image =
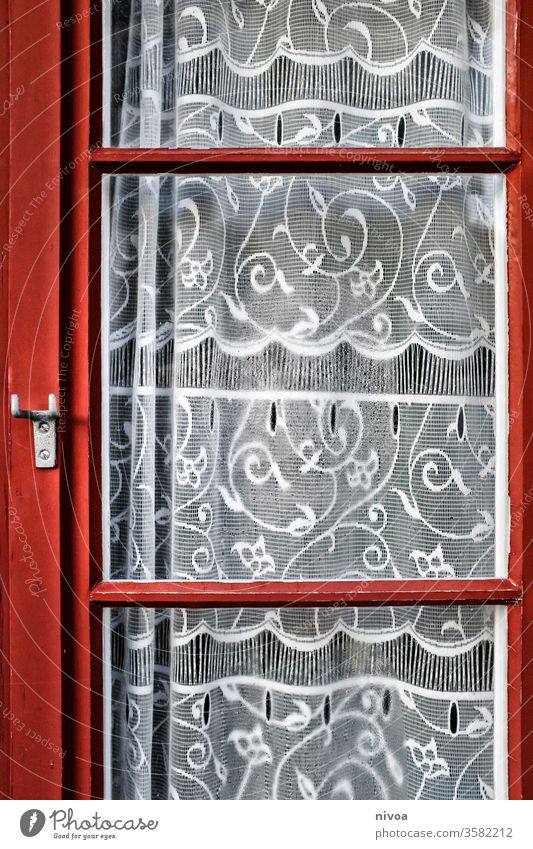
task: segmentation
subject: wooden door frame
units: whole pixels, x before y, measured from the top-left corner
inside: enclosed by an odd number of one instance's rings
[[[46,408],[48,393],[58,393],[57,359],[60,334],[59,312],[60,222],[60,77],[60,41],[55,24],[59,15],[59,0],[36,6],[29,0],[15,0],[3,13],[1,39],[9,42],[9,60],[2,67],[3,106],[2,283],[1,295],[2,411],[4,446],[2,453],[2,516],[7,518],[7,552],[2,550],[2,670],[4,683],[2,713],[2,775],[8,786],[3,795],[21,798],[58,798],[62,792],[64,753],[62,728],[63,724],[61,627],[59,469],[36,471],[33,462],[33,429],[29,421],[10,419],[7,402],[12,392],[19,394],[22,407]]]
[[[106,604],[134,603],[140,587],[123,584],[119,588],[100,582],[101,544],[100,439],[99,419],[100,401],[100,174],[154,167],[156,171],[214,170],[205,151],[107,151],[101,149],[101,7],[86,0],[52,1],[36,6],[29,0],[10,0],[7,19],[1,23],[0,46],[9,40],[10,63],[0,76],[0,90],[9,98],[22,86],[23,92],[9,110],[9,122],[3,121],[0,138],[11,146],[0,170],[1,187],[11,186],[11,203],[0,207],[3,246],[21,223],[35,186],[51,184],[41,206],[32,213],[3,259],[0,298],[0,348],[9,367],[3,371],[1,420],[9,451],[1,456],[6,484],[0,491],[4,512],[16,508],[17,524],[6,514],[9,554],[0,547],[3,613],[0,625],[2,652],[2,705],[0,775],[4,796],[12,798],[99,798],[102,794],[102,716],[101,611]],[[533,486],[533,379],[531,374],[529,284],[521,271],[533,266],[533,239],[522,238],[522,228],[532,226],[527,197],[533,206],[533,150],[522,146],[519,129],[533,144],[533,38],[518,35],[533,32],[533,4],[508,0],[507,148],[492,151],[444,150],[428,158],[428,167],[513,171],[509,172],[509,266],[512,381],[510,395],[512,429],[509,443],[511,501],[519,516],[512,533],[510,579],[477,582],[475,587],[429,587],[443,593],[443,603],[460,597],[474,603],[480,590],[509,603],[509,782],[511,798],[533,798],[533,628],[521,623],[533,623],[533,523],[523,522],[527,494]],[[6,415],[9,394],[19,392],[23,406],[40,406],[52,390],[63,400],[59,469],[39,473],[33,469],[30,427]],[[216,166],[242,171],[254,164],[262,170],[290,171],[346,168],[345,151],[234,151],[217,152]],[[169,586],[142,588],[145,601],[163,606],[179,591],[187,604],[232,603],[242,597],[243,587]],[[349,150],[350,170],[368,170],[369,162],[392,162],[399,170],[414,168],[421,151]],[[25,533],[46,585],[46,592],[32,597],[20,571],[20,526]],[[392,588],[375,585],[363,595],[357,587],[351,603],[383,603]],[[329,584],[314,594],[314,603],[331,603],[347,589]],[[256,604],[276,603],[271,587],[256,584]],[[39,735],[59,744],[61,756],[55,756],[35,738]],[[65,345],[73,315],[76,323],[74,340]],[[30,628],[39,635],[38,642],[26,639]],[[99,412],[89,421],[88,407]],[[412,591],[399,601],[413,601]],[[43,314],[42,291],[48,294]],[[515,51],[521,40],[521,61]],[[38,360],[27,354],[38,349]]]

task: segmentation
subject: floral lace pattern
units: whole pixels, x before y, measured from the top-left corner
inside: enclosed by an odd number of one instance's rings
[[[111,258],[111,312],[110,339],[114,368],[131,375],[133,343],[139,335],[139,294],[155,286],[156,302],[143,313],[145,337],[137,340],[146,347],[151,343],[159,376],[163,377],[172,344],[182,353],[212,338],[222,353],[253,356],[276,344],[298,356],[324,356],[342,344],[366,358],[392,359],[416,342],[429,354],[455,358],[494,347],[494,246],[493,197],[497,180],[484,176],[444,175],[253,177],[134,177],[117,179],[113,214],[115,227]]]
[[[110,210],[104,281],[104,513],[107,573],[110,578],[251,581],[487,578],[495,574],[495,478],[497,465],[495,424],[496,326],[494,208],[503,177],[455,174],[405,175],[383,170],[363,175],[131,176],[105,178]],[[153,610],[136,607],[112,610],[108,620],[112,797],[123,799],[484,799],[494,798],[494,609],[487,607],[290,608],[280,609]],[[121,0],[108,4],[108,144],[130,147],[433,147],[490,145],[503,134],[493,102],[493,33],[498,31],[493,0]]]
[[[208,0],[125,0],[110,5],[114,73],[111,79],[113,142],[125,146],[226,147],[315,146],[371,147],[490,145],[493,134],[493,3],[488,0],[375,0],[363,3],[340,0]]]
[[[480,799],[493,797],[493,613],[491,609],[384,608],[365,610],[306,610],[114,611],[112,615],[113,685],[113,782],[115,798],[230,799]]]
[[[231,398],[182,393],[156,399],[118,394],[111,397],[111,416],[115,427],[110,446],[112,510],[111,521],[111,559],[114,577],[214,580],[304,580],[481,577],[494,573],[494,482],[495,460],[493,408],[487,405],[451,405],[359,400],[352,396],[253,400],[244,393]],[[129,423],[135,421],[135,440]],[[130,493],[129,509],[123,497]]]
[[[109,521],[111,577],[224,580],[484,577],[494,575],[495,485],[494,389],[495,343],[493,200],[497,177],[452,176],[363,176],[345,178],[239,177],[131,177],[114,179],[108,313],[109,435]]]

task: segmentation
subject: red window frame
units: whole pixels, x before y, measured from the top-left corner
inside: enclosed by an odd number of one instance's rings
[[[533,153],[522,142],[533,138],[533,4],[507,0],[506,148],[422,150],[330,149],[141,150],[101,148],[102,7],[87,0],[71,0],[68,24],[63,21],[60,0],[34,6],[31,0],[12,0],[0,24],[0,44],[10,45],[9,73],[0,72],[0,92],[7,97],[19,88],[33,92],[9,110],[9,123],[3,122],[0,138],[9,147],[8,168],[0,169],[2,196],[11,188],[10,206],[1,205],[2,245],[17,231],[38,186],[44,186],[46,205],[33,211],[23,226],[24,251],[15,245],[2,256],[3,285],[0,291],[0,347],[6,354],[0,420],[9,439],[4,468],[8,486],[1,491],[5,536],[0,533],[2,613],[0,780],[6,798],[100,798],[103,790],[102,610],[107,606],[140,604],[156,606],[283,605],[479,604],[492,601],[508,605],[508,766],[510,798],[533,798],[533,632],[528,626],[533,616],[533,522],[523,521],[532,480],[533,440],[526,424],[533,419],[533,378],[529,364],[531,340],[528,282],[523,270],[533,267],[533,239],[528,239],[521,197],[533,197]],[[309,171],[366,171],[385,163],[399,171],[456,170],[506,172],[508,215],[509,409],[512,413],[508,461],[512,521],[508,578],[479,580],[272,583],[156,582],[102,581],[101,489],[100,485],[101,427],[100,343],[101,175],[130,172]],[[24,406],[39,406],[52,390],[67,399],[58,470],[34,471],[30,429],[6,417],[9,394],[18,391]],[[20,567],[21,528],[39,569],[45,593],[32,596]],[[60,366],[66,327],[74,309],[78,326],[63,375]],[[35,739],[38,734],[62,749],[59,757]]]

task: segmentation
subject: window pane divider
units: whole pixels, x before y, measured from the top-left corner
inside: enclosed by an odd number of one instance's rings
[[[218,148],[212,149],[172,148],[103,148],[95,145],[89,154],[91,164],[102,173],[172,173],[176,172],[217,173],[223,168],[226,173],[303,173],[368,172],[374,170],[378,173],[399,172],[439,173],[464,172],[503,173],[521,162],[520,148],[503,147],[471,148],[411,148],[407,149],[345,148]]]
[[[246,582],[195,581],[177,582],[171,580],[139,581],[118,580],[114,581],[103,580],[96,583],[90,593],[90,603],[107,606],[204,607],[265,607],[290,605],[300,607],[325,606],[370,606],[391,604],[398,605],[446,605],[455,604],[476,605],[496,603],[510,604],[521,601],[521,587],[511,579],[497,579],[437,580],[370,580],[290,582],[273,581],[269,582],[250,581]]]

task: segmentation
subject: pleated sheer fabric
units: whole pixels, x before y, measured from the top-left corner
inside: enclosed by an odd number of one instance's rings
[[[137,147],[186,147],[341,146],[346,147],[457,146],[490,144],[494,135],[493,80],[494,4],[504,0],[372,0],[363,3],[338,0],[161,0],[116,0],[108,3],[111,35],[109,89],[109,143]]]
[[[411,608],[363,609],[179,610],[117,609],[111,613],[112,678],[112,795],[118,799],[493,799],[494,673],[493,609],[489,608]]]

